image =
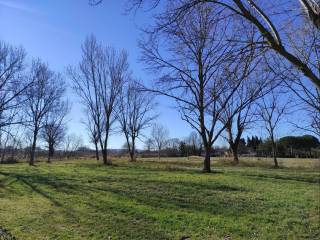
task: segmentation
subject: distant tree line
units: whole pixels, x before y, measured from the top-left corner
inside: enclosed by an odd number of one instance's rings
[[[175,138],[170,138],[164,139],[163,147],[159,150],[156,145],[152,145],[152,139],[147,139],[144,150],[139,151],[140,156],[145,157],[156,156],[161,157],[179,157],[200,156],[204,156],[203,146],[200,137],[196,132],[192,132],[189,136],[183,139]],[[277,157],[294,158],[320,158],[320,143],[318,139],[311,135],[304,135],[302,136],[289,136],[283,137],[276,141],[276,153]],[[252,136],[245,139],[241,138],[239,142],[238,152],[240,156],[259,157],[273,157],[272,141],[269,139],[263,139],[256,136]],[[227,147],[223,147],[219,148],[212,148],[210,151],[210,156],[227,157],[232,155],[232,149]]]
[[[313,136],[309,135],[304,135],[302,136],[289,136],[281,138],[276,142],[276,151],[278,157],[287,157],[292,158],[296,157],[307,158],[320,158],[320,143],[318,139]],[[266,140],[258,146],[257,151],[257,156],[271,156],[272,150],[272,144],[270,140]]]
[[[145,143],[144,150],[140,150],[140,153],[144,156],[153,156],[155,152],[159,159],[166,156],[171,157],[180,157],[199,156],[203,156],[203,146],[200,135],[195,132],[191,132],[189,136],[183,139],[175,138],[169,138],[169,131],[163,126],[159,124],[154,124],[152,128],[152,132],[151,137],[146,140]]]

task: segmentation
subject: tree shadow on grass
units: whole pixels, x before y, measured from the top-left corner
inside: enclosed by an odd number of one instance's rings
[[[40,189],[40,185],[44,185],[52,189],[57,192],[67,194],[74,194],[78,196],[86,195],[88,197],[91,193],[114,194],[123,199],[128,199],[135,200],[137,203],[155,208],[163,208],[176,210],[181,209],[196,212],[201,212],[211,214],[235,215],[244,214],[250,212],[254,213],[259,206],[244,198],[234,197],[240,193],[246,193],[248,190],[242,187],[224,184],[217,181],[204,182],[206,179],[200,182],[196,182],[189,180],[175,178],[171,180],[148,179],[142,179],[148,175],[153,176],[153,171],[145,170],[141,171],[144,175],[135,174],[128,176],[128,168],[117,167],[115,171],[109,170],[106,176],[96,175],[98,176],[84,175],[84,177],[72,178],[61,177],[39,174],[35,175],[31,174],[13,173],[0,173],[5,176],[14,178],[23,183],[32,190],[50,201],[56,206],[63,207],[60,201],[56,199],[56,195]],[[193,175],[195,172],[186,172],[184,173]],[[165,177],[160,173],[159,177]],[[166,170],[160,170],[162,173]]]
[[[320,176],[284,176],[272,174],[251,173],[241,173],[242,176],[246,176],[254,178],[257,180],[264,180],[264,181],[268,179],[273,180],[295,181],[309,183],[314,183],[319,184],[320,182]]]
[[[202,216],[219,215],[232,219],[249,214],[254,214],[258,211],[263,215],[271,203],[263,200],[253,200],[246,194],[251,194],[247,189],[231,184],[226,184],[213,178],[209,182],[207,177],[192,180],[187,178],[193,176],[193,172],[186,172],[186,176],[179,180],[179,175],[163,175],[164,169],[157,175],[151,175],[155,172],[144,169],[143,171],[138,170],[139,174],[134,170],[132,175],[128,175],[128,171],[133,169],[118,167],[114,170],[109,169],[105,176],[100,174],[95,176],[92,172],[84,172],[77,176],[63,175],[54,175],[40,172],[20,173],[0,173],[2,175],[20,182],[44,198],[48,199],[53,205],[62,209],[61,214],[65,214],[72,222],[83,217],[83,211],[72,207],[81,198],[81,203],[88,207],[86,214],[91,215],[99,221],[107,221],[111,214],[120,226],[111,224],[107,230],[100,226],[93,227],[101,232],[109,231],[118,234],[124,231],[127,236],[131,235],[132,228],[121,228],[120,224],[130,226],[137,216],[145,225],[145,233],[152,232],[152,237],[158,236],[162,239],[170,239],[170,233],[166,234],[156,226],[163,220],[153,217],[158,212],[165,212],[163,216],[173,217],[172,221],[182,221],[187,224],[192,219],[187,219],[190,212],[196,219]],[[173,216],[186,215],[186,219],[179,220]],[[86,227],[90,225],[87,221],[83,223]],[[151,213],[144,213],[145,209]],[[141,237],[142,232],[136,235]],[[127,205],[128,201],[132,205]],[[109,201],[107,196],[111,197]]]
[[[27,186],[34,192],[35,192],[48,200],[56,206],[61,207],[62,205],[61,203],[54,198],[49,194],[39,188],[35,185],[32,183],[40,184],[44,184],[54,186],[56,189],[57,187],[58,186],[48,179],[41,176],[33,176],[21,174],[13,173],[6,173],[0,172],[0,174],[8,177],[13,178]]]
[[[226,191],[223,186],[217,186],[216,191],[208,190],[204,190],[193,188],[186,184],[170,184],[170,186],[162,183],[161,187],[150,186],[145,183],[143,188],[136,187],[129,185],[121,188],[110,185],[99,187],[92,186],[88,191],[94,191],[112,193],[117,195],[124,199],[128,198],[128,199],[133,200],[142,205],[149,206],[153,208],[179,210],[187,210],[196,213],[217,214],[238,216],[249,213],[255,213],[259,207],[257,204],[247,200],[242,197],[235,198],[236,191],[234,189]],[[232,193],[233,197],[227,195]]]
[[[61,193],[78,195],[95,192],[101,192],[104,194],[110,193],[118,195],[125,199],[127,198],[135,200],[141,204],[145,204],[155,208],[164,207],[173,209],[180,208],[186,209],[197,212],[198,211],[214,214],[223,214],[226,208],[235,213],[241,209],[249,207],[245,202],[239,202],[235,199],[227,201],[219,196],[221,195],[226,196],[229,194],[234,194],[247,191],[246,189],[239,187],[231,186],[216,182],[203,183],[188,181],[170,181],[124,177],[122,174],[112,177],[108,176],[97,176],[91,181],[80,181],[76,179],[65,178],[59,179],[60,178],[38,175],[32,175],[13,173],[0,173],[3,175],[14,178],[28,186],[32,190],[50,201],[56,206],[62,207],[62,205],[54,196],[40,189],[38,185],[45,185]]]
[[[58,207],[64,211],[60,212],[64,214],[70,218],[74,220],[81,217],[82,211],[78,212],[74,209],[70,207],[79,196],[84,196],[89,197],[91,192],[99,192],[103,194],[112,193],[112,191],[102,191],[102,189],[95,189],[90,186],[86,185],[82,182],[77,181],[74,179],[70,179],[75,181],[75,184],[69,184],[63,179],[51,178],[47,176],[37,175],[38,176],[24,174],[14,173],[0,173],[0,174],[10,178],[16,179],[16,181],[20,182],[42,197],[50,201],[54,206]],[[156,239],[150,236],[157,236],[161,239],[172,239],[165,232],[157,231],[156,228],[157,223],[153,221],[154,222],[148,222],[148,226],[144,225],[144,229],[146,233],[149,231],[148,239]],[[107,229],[109,233],[114,231],[128,236],[139,235],[138,233],[130,232],[130,229],[123,229],[121,224],[118,226],[112,226],[116,229]],[[44,185],[47,187],[53,188],[53,191],[63,193],[69,195],[67,203],[63,201],[65,195],[51,193],[50,191],[45,191],[40,188]],[[134,216],[129,215],[124,218],[120,217],[117,221],[121,222],[124,224],[131,225],[130,221],[134,221],[135,220]],[[97,202],[98,206],[102,202],[97,201],[92,195],[86,203],[89,207],[92,202]],[[121,216],[121,213],[120,209],[116,209],[120,211],[114,213],[115,218],[119,217],[119,212]],[[75,194],[74,199],[70,198],[70,194]],[[102,218],[107,217],[101,213],[100,217]],[[112,209],[112,206],[107,206],[107,208]],[[61,197],[58,201],[57,195]],[[83,224],[87,225],[88,223],[84,222]],[[121,207],[125,208],[125,204]],[[96,211],[97,214],[100,211]]]

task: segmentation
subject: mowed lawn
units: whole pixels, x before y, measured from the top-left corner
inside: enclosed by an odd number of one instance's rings
[[[0,227],[5,228],[18,239],[153,239],[179,239],[184,236],[195,239],[320,239],[320,175],[318,165],[319,160],[315,160],[309,168],[289,168],[273,169],[267,166],[253,167],[248,163],[237,167],[214,161],[213,165],[215,172],[206,175],[199,171],[201,163],[198,159],[188,160],[182,159],[143,160],[139,159],[137,163],[129,163],[124,160],[114,160],[114,166],[103,166],[92,160],[56,162],[50,164],[38,163],[36,167],[30,167],[24,163],[12,165],[0,165]]]

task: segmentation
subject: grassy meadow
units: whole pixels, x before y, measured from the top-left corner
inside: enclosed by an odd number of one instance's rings
[[[193,239],[320,239],[320,161],[303,159],[280,159],[280,169],[273,169],[271,159],[240,159],[241,164],[235,167],[227,160],[213,159],[213,173],[205,174],[200,172],[201,160],[197,158],[164,158],[159,161],[155,159],[140,159],[135,163],[129,163],[124,159],[115,159],[112,166],[104,166],[92,159],[88,160],[60,161],[49,164],[40,162],[33,168],[24,163],[9,165],[0,165],[0,225],[18,239],[28,240],[45,239],[180,239],[185,235]]]

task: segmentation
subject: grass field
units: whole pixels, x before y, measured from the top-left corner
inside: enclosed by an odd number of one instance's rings
[[[281,169],[271,169],[271,160],[254,160],[242,159],[242,166],[232,166],[226,161],[214,161],[215,171],[209,174],[204,174],[199,171],[201,164],[199,159],[186,160],[187,159],[163,159],[159,161],[151,159],[140,160],[136,163],[129,163],[123,160],[114,161],[114,166],[105,167],[92,160],[57,162],[50,164],[40,163],[35,167],[30,167],[24,163],[12,165],[0,165],[0,226],[6,229],[18,239],[112,239],[179,239],[183,236],[188,236],[192,239],[320,239],[320,185],[319,160],[280,160]]]

